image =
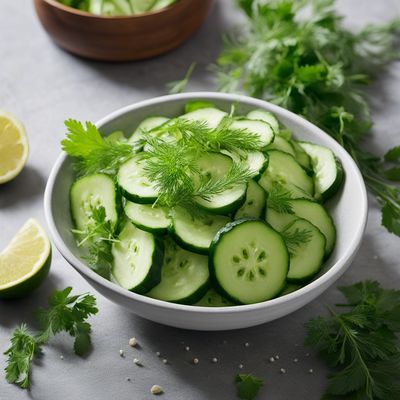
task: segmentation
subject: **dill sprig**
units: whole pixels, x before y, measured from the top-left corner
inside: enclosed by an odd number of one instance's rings
[[[304,229],[297,228],[293,231],[285,230],[281,233],[289,252],[290,256],[295,256],[298,248],[304,244],[310,242],[312,235],[311,231]]]
[[[90,122],[86,122],[85,128],[81,122],[71,119],[64,121],[68,131],[66,139],[61,142],[62,148],[67,154],[75,159],[74,166],[78,175],[87,175],[95,173],[104,173],[114,175],[117,171],[119,166],[133,155],[133,148],[129,144],[103,138],[95,125]]]
[[[268,207],[279,213],[288,214],[294,214],[290,201],[293,197],[292,193],[281,184],[277,182],[274,182],[273,187],[269,190],[267,200]]]

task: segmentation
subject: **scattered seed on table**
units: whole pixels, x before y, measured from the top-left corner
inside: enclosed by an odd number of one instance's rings
[[[190,347],[189,346],[185,346],[184,350],[185,348],[185,351],[190,351]]]
[[[295,363],[299,362],[298,361],[298,358],[294,358],[293,361]]]
[[[218,361],[217,357],[213,357],[211,361],[213,362],[211,363],[217,363]]]
[[[150,390],[151,393],[155,395],[158,395],[163,393],[163,390],[161,386],[157,385],[153,385]]]
[[[244,344],[247,349],[250,345],[250,344],[251,343],[247,342]]]
[[[133,338],[130,338],[128,344],[129,342],[129,346],[134,347],[136,347],[138,344],[137,339],[135,337],[131,337]]]
[[[163,359],[162,361],[165,365],[166,363],[167,365],[168,361],[167,359]]]
[[[272,362],[276,362],[275,361],[274,357],[270,357],[269,360],[269,362],[274,363]]]
[[[286,374],[286,369],[282,368],[280,370],[281,375],[282,374]]]
[[[121,348],[119,351],[119,355],[122,357],[124,357],[124,352]]]
[[[275,360],[279,360],[279,355],[275,355],[274,359],[275,357]]]
[[[156,356],[160,357],[161,353],[158,351],[154,354],[156,354]]]
[[[243,367],[243,364],[239,364],[239,367],[238,365],[239,369],[243,369],[244,365]]]
[[[138,358],[134,358],[133,361],[134,364],[140,366],[142,366],[142,364]]]
[[[60,359],[63,360],[64,358],[64,356],[62,355],[60,355]]]
[[[308,373],[309,372],[311,374],[313,374],[314,370],[313,369],[309,369]]]
[[[193,361],[193,364],[197,365],[199,363],[199,359],[197,358],[193,358],[192,363]]]

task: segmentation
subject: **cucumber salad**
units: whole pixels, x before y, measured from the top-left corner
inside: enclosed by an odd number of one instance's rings
[[[68,132],[61,146],[73,160],[77,178],[70,188],[70,208],[74,226],[73,233],[88,265],[98,273],[127,290],[164,301],[201,306],[228,306],[261,302],[292,292],[313,279],[334,249],[336,232],[334,222],[323,203],[339,190],[343,177],[343,169],[331,149],[293,137],[270,112],[256,109],[244,116],[236,115],[234,105],[228,113],[203,100],[187,103],[182,114],[176,117],[150,116],[139,123],[128,138],[128,132],[114,132],[104,139],[93,124],[69,120],[65,122]]]

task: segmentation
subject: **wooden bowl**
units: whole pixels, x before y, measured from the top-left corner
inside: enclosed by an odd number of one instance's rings
[[[112,61],[124,61],[144,59],[165,53],[177,47],[190,37],[200,26],[207,16],[214,0],[180,0],[176,3],[160,11],[132,16],[108,17],[95,15],[65,6],[55,0],[34,0],[36,12],[44,28],[57,45],[70,52],[83,57],[97,60]]]

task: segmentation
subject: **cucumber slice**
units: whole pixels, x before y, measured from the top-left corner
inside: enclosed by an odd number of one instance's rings
[[[314,172],[315,190],[315,195],[316,199],[324,201],[333,196],[339,189],[343,179],[343,169],[340,162],[329,148],[315,144],[306,142],[298,142],[299,146],[306,152],[311,159],[311,164]]]
[[[196,198],[196,203],[202,208],[212,213],[225,215],[236,211],[244,202],[246,193],[247,185],[245,184],[241,184],[233,187],[233,188],[226,190],[221,193],[210,196],[209,199]],[[201,176],[211,180],[219,180],[224,178],[229,172],[232,167],[233,163],[232,159],[225,155],[218,153],[207,153],[197,160],[196,164]]]
[[[261,177],[258,182],[266,191],[270,191],[275,183],[279,183],[284,186],[286,186],[296,193],[292,193],[296,197],[303,197],[312,196],[314,191],[314,186],[313,181],[291,155],[277,150],[268,151],[269,159],[268,167]],[[299,190],[296,190],[296,186]]]
[[[192,101],[185,104],[184,111],[185,113],[189,113],[196,110],[206,108],[215,108],[215,106],[213,103],[205,101]]]
[[[310,157],[308,155],[299,144],[296,140],[291,140],[290,144],[291,143],[295,151],[295,158],[298,163],[306,170],[307,174],[311,176],[313,175],[313,171]]]
[[[228,217],[203,213],[195,216],[188,212],[185,208],[179,207],[172,212],[172,225],[170,229],[170,232],[175,241],[183,248],[189,251],[201,254],[208,254],[210,244],[218,230],[231,221]]]
[[[296,291],[302,287],[302,285],[298,284],[288,283],[283,290],[279,295],[279,297],[292,293]]]
[[[269,124],[273,130],[275,134],[278,134],[279,130],[279,123],[275,116],[271,113],[260,109],[256,109],[248,113],[247,116],[248,119],[257,120],[263,121]]]
[[[175,3],[176,3],[177,0],[157,0],[153,7],[152,6],[151,11],[157,11],[165,8]]]
[[[146,231],[156,234],[162,234],[166,233],[171,223],[171,221],[168,215],[168,209],[164,207],[159,206],[155,206],[148,204],[139,204],[127,201],[124,208],[125,213],[130,220],[139,228]]]
[[[132,144],[135,149],[140,150],[143,148],[143,140],[148,133],[153,129],[159,127],[168,121],[169,119],[165,117],[161,116],[152,116],[154,117],[149,117],[143,120],[138,126],[134,132],[129,139],[128,142]]]
[[[144,172],[145,161],[140,155],[135,155],[135,156],[120,166],[117,176],[117,181],[123,195],[127,199],[136,203],[145,204],[152,204],[156,201],[158,194],[154,184],[148,179]]]
[[[325,237],[318,228],[308,221],[304,219],[298,219],[294,221],[282,231],[282,235],[288,248],[290,256],[290,265],[287,277],[287,282],[297,283],[301,283],[309,280],[319,271],[324,259],[326,241]]]
[[[196,306],[211,307],[221,307],[234,306],[235,304],[231,302],[227,299],[220,295],[215,289],[211,288],[207,292],[197,303],[195,303]]]
[[[210,247],[209,265],[211,278],[215,288],[223,295],[234,302],[240,304],[248,304],[260,302],[273,298],[281,292],[286,282],[289,264],[289,255],[284,241],[280,234],[263,221],[251,219],[242,219],[229,224],[218,232]]]
[[[216,108],[208,107],[210,108],[202,108],[185,114],[179,117],[180,118],[190,121],[197,121],[204,122],[209,129],[215,129],[228,114]]]
[[[264,189],[260,187],[257,183],[251,180],[248,185],[246,194],[246,198],[244,203],[240,209],[236,212],[235,216],[235,220],[242,218],[261,218],[265,213],[266,201],[266,197]]]
[[[260,120],[244,119],[238,119],[240,120],[235,120],[231,123],[230,128],[235,129],[246,130],[251,133],[258,136],[260,142],[261,148],[264,148],[270,144],[274,139],[274,132],[270,125],[265,122]]]
[[[275,136],[274,142],[267,146],[267,151],[274,150],[278,150],[291,155],[295,158],[295,152],[293,147],[289,141],[284,138],[280,136]]]
[[[317,227],[326,238],[325,253],[325,259],[329,256],[333,250],[336,239],[336,230],[332,218],[321,204],[305,199],[295,199],[291,200],[287,200],[292,212],[293,213],[279,213],[275,210],[273,210],[267,206],[266,217],[267,222],[275,229],[280,231],[297,218],[302,218],[307,220]]]
[[[126,142],[127,140],[125,137],[124,133],[121,131],[115,131],[108,135],[106,139],[110,142]]]
[[[106,220],[111,221],[112,226],[115,227],[118,219],[116,191],[115,184],[110,176],[103,174],[95,174],[83,177],[74,182],[70,191],[70,201],[72,218],[77,229],[80,230],[84,230],[91,221],[90,215],[92,210],[100,207],[104,207],[106,216]]]
[[[130,1],[130,5],[133,12],[133,14],[139,14],[147,12],[151,10],[156,5],[157,1],[158,0],[128,0]]]
[[[207,264],[207,257],[184,250],[171,241],[166,241],[166,247],[164,261],[161,272],[161,282],[147,294],[150,297],[165,301],[183,304],[192,304],[200,300],[208,290],[209,286],[209,272]]]
[[[220,151],[221,153],[230,157],[234,161],[232,162],[241,163],[251,172],[253,179],[258,180],[266,169],[268,165],[268,156],[260,151],[253,151],[249,152],[238,150],[234,153],[228,151],[224,149]]]
[[[127,222],[120,233],[118,242],[113,243],[112,248],[112,254],[114,259],[112,269],[112,274],[113,278],[121,287],[140,294],[146,293],[160,282],[161,276],[161,266],[163,261],[164,247],[163,242],[150,233],[139,229],[132,222]]]

